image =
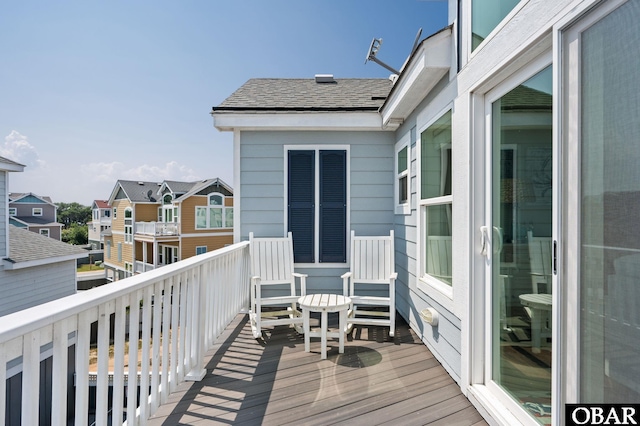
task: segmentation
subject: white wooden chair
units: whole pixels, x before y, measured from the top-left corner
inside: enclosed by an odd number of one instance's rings
[[[262,333],[262,326],[290,324],[294,326],[299,333],[303,332],[302,326],[303,322],[302,314],[297,307],[298,298],[306,295],[306,275],[294,272],[293,242],[291,232],[284,238],[256,238],[250,232],[251,280],[251,296],[250,321],[254,337],[259,338]],[[300,292],[296,292],[296,277],[300,282]],[[269,310],[263,310],[264,307],[279,307],[283,309]]]
[[[532,289],[533,293],[551,293],[552,259],[552,245],[550,237],[534,237],[532,231],[528,231],[527,236],[530,262],[532,285]],[[544,285],[544,291],[540,291],[541,284]]]
[[[343,294],[352,299],[352,307],[349,312],[347,320],[347,333],[356,324],[390,326],[389,336],[393,337],[395,329],[395,281],[397,277],[394,260],[394,234],[391,230],[389,236],[356,236],[352,230],[351,239],[350,271],[342,275],[343,281]],[[372,290],[383,286],[384,293],[388,292],[388,296],[371,295]],[[389,308],[384,311],[366,309],[375,306]]]

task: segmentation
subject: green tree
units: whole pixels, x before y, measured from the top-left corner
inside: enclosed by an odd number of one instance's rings
[[[69,229],[74,224],[81,225],[85,225],[92,220],[92,212],[91,207],[84,206],[76,202],[70,203],[55,203],[58,208],[57,215],[58,221],[64,225],[64,229]]]
[[[88,229],[86,225],[76,224],[78,223],[72,223],[69,227],[62,230],[62,241],[70,244],[77,245],[84,245],[88,243]]]

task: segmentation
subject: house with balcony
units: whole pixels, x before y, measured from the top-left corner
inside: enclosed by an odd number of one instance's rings
[[[231,244],[233,240],[233,189],[220,179],[216,178],[195,182],[164,181],[159,183],[150,182],[118,180],[107,203],[111,208],[111,231],[105,231],[104,262],[107,278],[113,281],[160,267]]]
[[[23,228],[41,235],[61,241],[61,233],[63,224],[57,222],[57,207],[48,196],[42,196],[31,193],[9,193],[9,215],[10,224],[20,228]]]
[[[112,211],[111,207],[106,200],[95,200],[92,204],[92,221],[88,223],[88,242],[94,250],[100,250],[104,248],[104,234],[109,232],[111,228],[111,215]]]

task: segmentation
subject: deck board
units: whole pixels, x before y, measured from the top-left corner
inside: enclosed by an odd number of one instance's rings
[[[207,374],[201,382],[183,383],[147,424],[153,425],[222,424],[252,425],[256,424],[273,425],[388,424],[434,424],[487,425],[479,413],[462,394],[458,386],[403,320],[398,321],[395,337],[389,338],[387,329],[374,326],[357,326],[347,338],[344,354],[338,354],[338,340],[329,341],[328,359],[321,361],[319,339],[311,339],[311,353],[304,352],[304,339],[290,327],[279,326],[263,330],[264,339],[255,340],[245,315],[239,315],[227,328],[214,348],[207,353]]]

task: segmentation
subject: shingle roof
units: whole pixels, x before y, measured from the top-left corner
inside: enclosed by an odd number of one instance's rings
[[[51,197],[47,196],[42,196],[29,192],[31,193],[9,193],[8,195],[10,200],[16,202],[26,198],[36,198],[40,200],[40,201],[27,200],[26,202],[32,203],[41,201],[55,206],[55,205],[52,201]]]
[[[250,79],[217,107],[213,107],[213,111],[218,112],[230,111],[281,112],[298,111],[302,112],[353,111],[377,111],[383,103],[392,88],[392,82],[388,79],[337,79],[332,83],[316,83],[315,79],[279,79],[265,78],[263,79]]]
[[[193,188],[196,183],[197,182],[190,182],[172,181],[166,180],[162,183],[165,183],[168,188],[174,193],[185,193],[189,191]]]
[[[128,198],[133,202],[157,202],[157,195],[156,193],[159,188],[159,183],[155,182],[134,181],[122,180],[118,180],[118,184],[122,187]],[[151,200],[148,195],[151,190]]]
[[[108,201],[104,200],[94,200],[94,202],[97,208],[104,209],[110,208]]]
[[[32,261],[40,261],[48,259],[54,260],[56,258],[74,256],[78,258],[88,255],[87,251],[81,248],[47,237],[42,236],[36,233],[15,227],[11,225],[9,228],[9,256],[6,260],[12,263],[16,263]]]

